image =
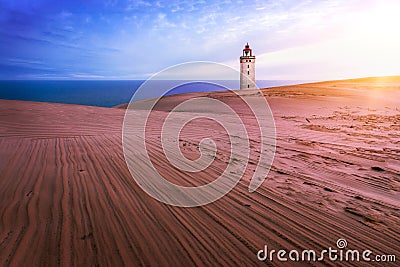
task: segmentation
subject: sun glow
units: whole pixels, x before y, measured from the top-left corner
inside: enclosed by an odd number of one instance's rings
[[[354,15],[349,25],[354,36],[355,45],[361,45],[371,51],[375,51],[380,53],[384,53],[388,50],[394,49],[398,50],[400,42],[400,37],[398,25],[400,25],[400,5],[398,2],[397,4],[378,6],[370,10]]]
[[[290,78],[299,79],[339,79],[359,77],[400,75],[400,34],[398,26],[400,22],[400,1],[394,2],[384,1],[384,4],[377,4],[350,12],[342,17],[333,29],[330,37],[324,39],[317,35],[314,36],[314,42],[304,45],[259,55],[258,60],[258,65],[267,69],[267,73],[271,74],[277,66],[296,66],[294,73]],[[276,79],[283,79],[288,78],[277,71]]]

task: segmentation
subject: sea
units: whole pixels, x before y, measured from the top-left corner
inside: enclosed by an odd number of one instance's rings
[[[107,107],[112,107],[121,104],[129,102],[137,90],[146,81],[142,80],[4,80],[0,82],[0,99],[19,100],[73,104]],[[226,90],[226,88],[216,85],[212,86],[208,83],[194,82],[176,88],[167,94],[174,94],[190,92],[202,92]],[[256,85],[260,88],[262,88],[303,83],[310,81],[288,80],[259,80]],[[239,87],[236,83],[231,85],[230,89],[235,89]]]

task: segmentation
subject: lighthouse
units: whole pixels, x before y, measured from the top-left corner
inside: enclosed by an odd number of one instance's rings
[[[250,49],[250,47],[248,43],[244,47],[242,55],[240,58],[240,89],[256,89],[255,81],[255,57],[252,53],[252,49]]]

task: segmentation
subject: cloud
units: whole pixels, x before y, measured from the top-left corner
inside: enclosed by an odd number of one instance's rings
[[[128,0],[128,3],[125,9],[125,11],[128,11],[137,10],[143,7],[149,7],[153,5],[149,2],[142,0]]]
[[[60,14],[59,12],[59,17],[63,20],[70,18],[73,14],[71,12],[65,11],[63,10]]]
[[[173,28],[177,27],[177,25],[169,20],[167,17],[168,16],[164,13],[160,13],[157,15],[157,19],[154,22],[154,24],[153,29],[156,30],[168,28]]]
[[[44,70],[48,70],[53,69],[45,66],[47,65],[43,62],[39,60],[26,59],[18,58],[8,58],[3,61],[3,64],[6,65],[18,66]]]
[[[75,77],[70,73],[109,77],[142,77],[174,64],[194,60],[225,62],[237,68],[237,61],[244,44],[248,41],[259,59],[257,68],[260,78],[264,72],[267,79],[274,72],[274,76],[295,77],[306,74],[296,70],[293,66],[318,66],[321,62],[338,64],[336,58],[344,59],[340,54],[361,62],[362,58],[356,56],[358,51],[352,54],[350,46],[355,46],[357,42],[352,36],[366,41],[367,31],[364,26],[369,16],[374,23],[382,20],[373,15],[379,1],[342,0],[320,1],[315,0],[301,1],[290,0],[270,1],[247,0],[243,1],[160,1],[106,0],[100,3],[90,1],[80,2],[72,1],[54,2],[49,0],[27,1],[0,1],[0,60],[10,59],[33,60],[40,59],[47,67],[56,69],[69,77]],[[391,39],[385,29],[378,32],[370,22],[368,27],[373,29],[381,41],[369,41],[370,46],[389,45],[391,53],[398,43]],[[384,1],[382,14],[397,13],[396,2]],[[13,66],[6,60],[16,75],[27,74],[20,68],[23,61]],[[372,56],[376,62],[382,63],[375,52]],[[391,67],[395,68],[395,63],[389,60]],[[386,57],[391,57],[388,53],[380,53]],[[332,70],[327,68],[321,76]],[[363,24],[358,24],[357,19],[363,20]],[[393,18],[394,24],[398,25],[398,21]],[[353,40],[351,43],[342,40]],[[329,53],[325,49],[332,49]]]

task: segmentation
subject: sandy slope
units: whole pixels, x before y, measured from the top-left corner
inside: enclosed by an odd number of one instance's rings
[[[201,265],[246,266],[266,264],[257,260],[256,252],[266,245],[272,249],[313,249],[317,251],[335,246],[337,238],[346,238],[350,249],[370,249],[376,254],[396,254],[399,261],[400,234],[400,83],[398,79],[384,80],[365,80],[339,81],[268,89],[264,91],[275,117],[278,139],[276,156],[272,170],[261,188],[254,193],[248,193],[246,176],[227,196],[211,204],[196,208],[179,208],[161,204],[143,192],[130,176],[123,157],[121,145],[121,132],[124,110],[68,105],[0,100],[0,266],[30,266],[81,265],[93,266],[144,265],[182,266]],[[210,122],[204,121],[192,125],[181,137],[183,154],[195,158],[197,151],[196,142],[213,130],[214,135],[223,140],[223,130]],[[178,171],[169,172],[171,181],[185,185],[209,182],[211,177],[223,169],[228,158],[223,146],[216,164],[195,181]],[[160,171],[166,170],[160,145],[155,142],[150,148]],[[166,110],[185,95],[169,98],[159,109]],[[230,96],[222,92],[215,95],[228,101]],[[247,91],[248,97],[259,97],[252,91]],[[164,116],[164,112],[155,112],[155,118]],[[334,265],[339,263],[325,261],[324,265]],[[270,265],[283,265],[276,260]],[[195,112],[208,112],[206,108]]]

